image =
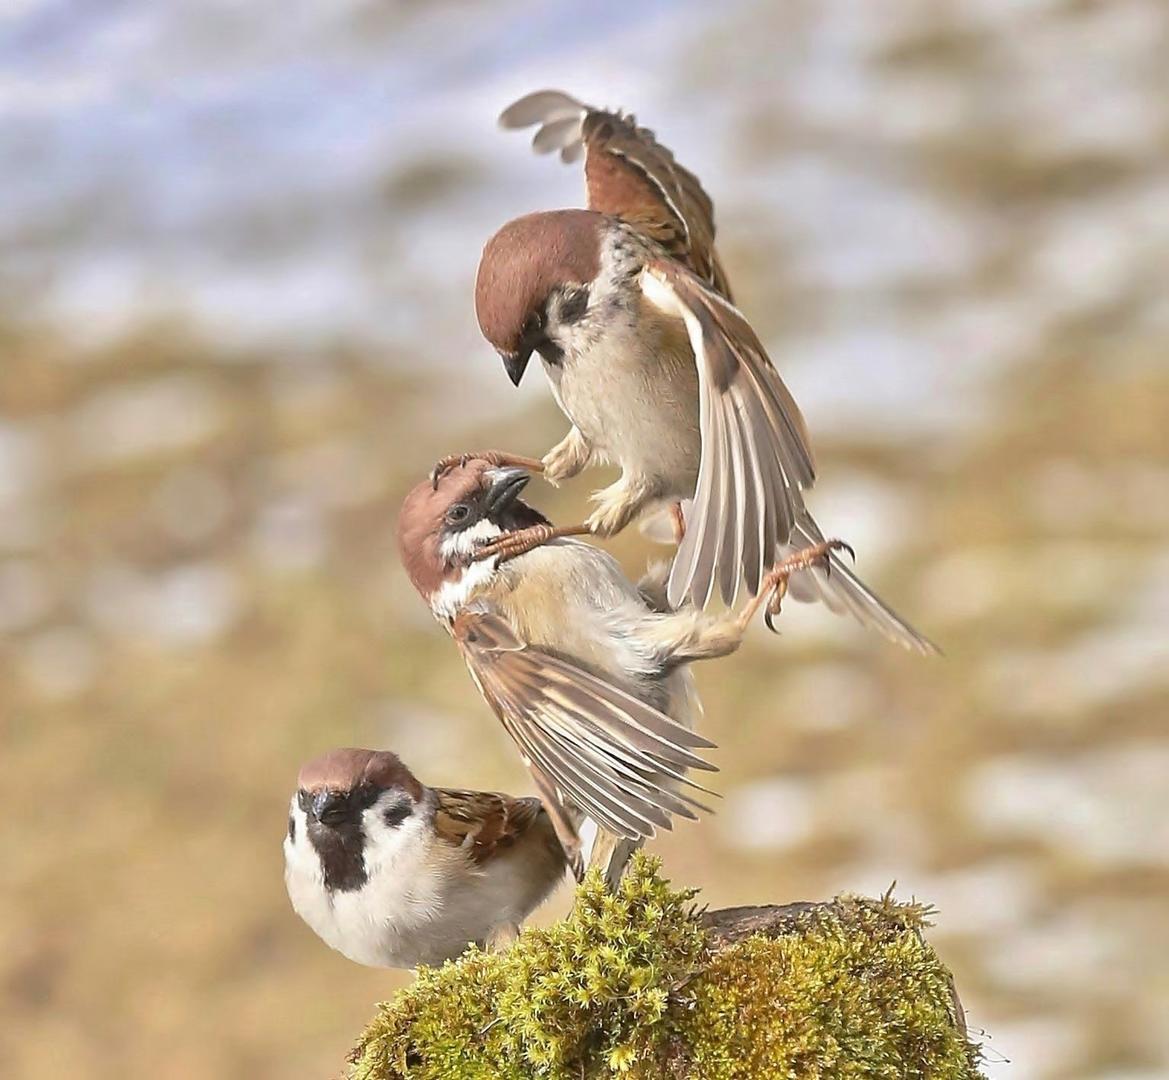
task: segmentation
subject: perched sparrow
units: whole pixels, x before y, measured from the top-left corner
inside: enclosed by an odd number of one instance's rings
[[[769,572],[757,599],[739,613],[708,614],[690,605],[673,612],[662,598],[631,584],[613,557],[588,543],[559,538],[544,518],[519,498],[530,474],[500,454],[489,459],[472,458],[413,488],[404,503],[398,524],[401,555],[412,582],[456,640],[477,686],[519,747],[574,865],[580,857],[579,817],[582,812],[603,831],[587,856],[614,882],[632,850],[658,827],[669,827],[671,813],[694,818],[695,802],[684,790],[686,768],[711,768],[688,749],[713,745],[691,731],[700,711],[688,663],[734,652],[763,597],[776,590],[769,611],[775,612],[788,574],[826,556],[826,543]]]
[[[681,539],[668,580],[668,598],[675,607],[686,598],[705,608],[717,582],[724,600],[733,605],[741,580],[755,596],[768,570],[793,551],[823,542],[824,535],[803,503],[816,475],[804,419],[749,323],[730,301],[726,280],[715,251],[712,203],[696,178],[632,118],[591,108],[557,91],[544,91],[519,100],[500,117],[505,127],[541,124],[534,141],[537,150],[560,149],[567,160],[583,151],[589,209],[532,213],[507,223],[486,244],[478,271],[475,299],[478,323],[517,386],[534,351],[539,353],[557,402],[573,424],[568,434],[542,461],[545,476],[556,484],[594,462],[615,462],[623,471],[617,482],[592,496],[597,506],[585,525],[597,535],[611,535],[650,508],[671,507]],[[847,611],[893,640],[927,654],[936,648],[883,603],[833,555],[825,565],[795,575],[790,592],[799,599],[821,599],[835,612]]]
[[[547,897],[565,875],[565,855],[540,800],[493,793],[426,787],[392,752],[336,748],[302,767],[291,803],[284,849],[286,888],[296,912],[330,947],[365,965],[403,968],[439,964],[462,953],[469,944],[497,947],[512,940],[525,917]]]

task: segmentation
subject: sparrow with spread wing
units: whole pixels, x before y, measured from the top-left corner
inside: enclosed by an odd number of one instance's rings
[[[653,581],[635,587],[612,557],[589,543],[557,537],[549,522],[519,498],[531,474],[502,455],[470,458],[412,489],[402,506],[398,532],[401,557],[413,584],[454,638],[478,688],[519,748],[575,869],[582,865],[580,831],[582,814],[598,826],[601,834],[586,858],[615,882],[634,848],[677,815],[692,818],[698,808],[686,770],[713,768],[693,752],[714,745],[692,731],[700,710],[688,666],[694,660],[728,655],[738,647],[751,619],[767,597],[769,615],[776,611],[789,574],[823,560],[840,541],[825,542],[795,556],[769,571],[756,598],[739,613],[708,614],[690,605],[674,611]]]
[[[485,245],[476,281],[475,308],[482,333],[502,356],[508,375],[518,386],[533,352],[538,353],[557,402],[573,424],[567,436],[541,460],[544,476],[557,484],[593,463],[614,462],[623,470],[617,482],[592,496],[597,506],[583,527],[600,536],[612,535],[648,510],[665,506],[677,514],[679,546],[669,573],[668,599],[675,608],[686,599],[704,608],[717,586],[727,604],[734,604],[741,583],[757,596],[768,571],[798,550],[824,542],[824,535],[804,503],[815,478],[814,460],[803,416],[749,323],[734,306],[716,250],[712,203],[695,176],[631,117],[586,106],[558,91],[542,91],[514,103],[500,118],[505,128],[538,124],[534,147],[573,160],[583,152],[588,208],[531,213],[506,223]],[[830,553],[826,562],[794,574],[789,592],[798,599],[820,599],[836,612],[848,612],[903,646],[928,654],[937,650]],[[435,475],[454,463],[443,458]]]
[[[421,964],[436,965],[460,955],[469,944],[500,948],[514,939],[522,922],[564,878],[567,860],[548,815],[537,798],[516,798],[498,793],[431,787],[422,784],[396,755],[387,751],[346,748],[328,752],[302,767],[290,806],[284,849],[286,887],[295,911],[328,945],[360,964],[407,968]]]

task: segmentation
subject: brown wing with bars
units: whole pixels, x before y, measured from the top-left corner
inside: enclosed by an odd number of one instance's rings
[[[566,828],[576,832],[566,805],[584,813],[617,837],[637,840],[653,836],[657,827],[669,829],[671,814],[692,818],[704,807],[683,789],[707,790],[685,777],[686,769],[715,769],[691,750],[715,745],[643,702],[567,660],[522,642],[502,616],[473,604],[458,614],[452,630],[475,683],[514,741],[534,777],[560,836]]]
[[[660,144],[651,130],[638,126],[633,116],[587,106],[563,92],[550,90],[531,93],[508,107],[500,116],[500,124],[508,129],[538,125],[532,146],[539,154],[559,151],[563,161],[574,162],[583,152],[588,208],[621,219],[658,243],[729,301],[730,288],[716,252],[713,203],[696,176],[677,162],[670,150]]]
[[[477,862],[487,861],[498,849],[513,845],[546,815],[538,798],[516,798],[500,793],[456,789],[436,788],[437,803],[434,822],[435,832],[448,843],[468,849],[472,859]]]

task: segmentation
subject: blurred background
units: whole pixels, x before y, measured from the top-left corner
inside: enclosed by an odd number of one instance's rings
[[[944,660],[919,660],[843,620],[788,604],[778,639],[757,631],[739,657],[698,672],[725,797],[717,817],[656,841],[670,875],[716,906],[895,890],[938,906],[932,939],[953,969],[991,1077],[1028,1080],[1147,1080],[1169,1076],[1169,211],[1169,8],[1156,0],[933,0],[664,3],[472,2],[8,0],[0,12],[0,730],[6,812],[0,819],[0,1071],[6,1077],[314,1078],[337,1074],[361,1025],[407,976],[359,968],[327,950],[292,914],[283,891],[280,843],[298,764],[333,744],[392,747],[428,782],[528,792],[526,772],[397,564],[392,537],[398,501],[439,453],[488,445],[539,454],[566,428],[539,376],[514,392],[474,324],[470,290],[482,241],[514,213],[581,202],[581,176],[494,128],[499,109],[543,85],[636,113],[703,178],[719,209],[720,249],[739,299],[804,408],[822,467],[812,506],[829,531],[855,543],[862,574],[946,648]],[[559,493],[533,483],[531,499],[561,521],[578,517],[597,472]],[[612,546],[634,575],[655,550],[632,534]],[[564,911],[567,888],[540,918]]]

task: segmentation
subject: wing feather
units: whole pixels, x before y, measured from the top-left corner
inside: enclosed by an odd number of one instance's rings
[[[802,571],[793,576],[790,586],[791,595],[800,600],[820,600],[836,612],[847,611],[864,625],[871,627],[896,644],[924,655],[938,655],[941,651],[937,645],[915,628],[862,582],[848,565],[833,553],[829,556],[830,570]],[[793,551],[823,541],[824,535],[810,513],[805,510],[793,531],[789,545],[780,552],[781,559]]]
[[[589,108],[562,91],[545,90],[531,93],[519,99],[502,112],[498,120],[502,127],[510,129],[524,128],[536,124],[543,124],[570,116],[582,118]]]
[[[536,132],[532,140],[533,151],[541,154],[565,150],[580,140],[580,120],[578,116],[569,116],[562,119],[550,121],[542,125]]]
[[[716,575],[724,599],[732,599],[742,576],[754,581],[759,558],[765,568],[774,564],[777,544],[786,541],[803,506],[801,489],[814,481],[814,464],[802,416],[749,326],[734,309],[685,269],[667,258],[650,261],[640,277],[643,294],[663,311],[685,321],[699,374],[701,457],[693,511],[671,570],[668,588],[669,601],[676,606],[689,597],[701,607],[708,603]],[[754,539],[749,547],[741,534],[748,519],[753,527]],[[760,491],[766,512],[749,510]],[[754,467],[750,477],[745,466],[749,460]]]
[[[663,312],[684,319],[699,375],[701,456],[693,506],[668,579],[668,599],[675,608],[688,598],[701,607],[708,603],[716,575],[723,598],[732,604],[736,587],[744,577],[753,596],[758,590],[763,572],[794,551],[820,542],[825,539],[804,504],[804,492],[815,484],[815,466],[804,421],[795,402],[744,317],[685,268],[664,258],[650,261],[640,277],[643,294]],[[848,612],[897,643],[923,653],[937,652],[937,648],[866,587],[834,553],[827,573],[819,568],[796,573],[789,588],[794,599],[820,599],[834,612]]]
[[[613,834],[632,840],[652,836],[657,827],[669,828],[671,814],[693,817],[703,805],[681,790],[682,786],[705,790],[684,775],[688,768],[714,769],[690,749],[714,745],[642,702],[566,659],[524,643],[502,616],[479,605],[471,605],[456,616],[453,632],[476,685],[520,748],[524,760],[537,776],[542,792],[552,788],[558,800],[577,806]]]
[[[728,510],[734,526],[732,551],[720,561],[720,591],[725,603],[734,607],[742,578],[748,574],[751,562],[747,555],[748,546],[746,536],[748,530],[753,530],[755,545],[759,543],[760,529],[754,499],[755,487],[747,472],[748,447],[754,444],[741,424],[745,411],[742,403],[736,399],[726,414],[726,441],[732,470],[727,484],[734,501],[728,502]]]
[[[667,815],[644,800],[627,799],[621,803],[606,793],[606,780],[599,771],[573,756],[563,744],[548,740],[541,741],[524,732],[519,737],[530,746],[537,759],[555,776],[568,775],[573,776],[574,790],[566,793],[571,801],[579,804],[586,813],[601,825],[610,831],[630,839],[654,835],[655,826],[669,827]]]
[[[686,776],[685,769],[654,754],[632,751],[594,722],[590,714],[596,711],[595,704],[589,701],[577,706],[568,706],[554,694],[550,694],[544,716],[546,725],[560,734],[567,756],[593,767],[593,758],[602,757],[610,767],[640,786],[657,784],[663,775],[707,794],[715,794]],[[693,816],[685,807],[707,808],[685,794],[676,797],[663,787],[655,796],[667,810]],[[533,687],[525,690],[531,695]]]
[[[659,143],[651,130],[638,126],[633,116],[589,106],[561,91],[543,90],[524,96],[502,112],[499,124],[510,129],[537,126],[532,145],[537,154],[559,150],[563,161],[572,162],[583,156],[588,208],[621,219],[655,241],[729,300],[730,288],[715,249],[714,205],[696,176],[677,162],[670,150]]]

